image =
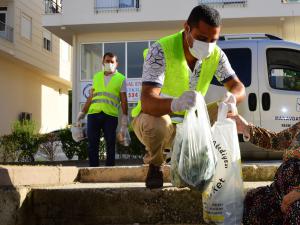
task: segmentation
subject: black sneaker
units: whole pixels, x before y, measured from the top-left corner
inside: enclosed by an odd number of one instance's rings
[[[151,189],[158,188],[159,188],[163,187],[163,175],[161,166],[156,166],[152,164],[150,164],[149,167],[146,179],[146,187]]]

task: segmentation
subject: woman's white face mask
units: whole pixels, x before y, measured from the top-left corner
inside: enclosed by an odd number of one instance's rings
[[[202,60],[210,56],[210,55],[213,51],[216,45],[216,42],[210,43],[205,42],[194,39],[190,32],[187,33],[192,37],[193,41],[193,46],[192,48],[189,46],[189,50],[192,55],[196,58],[200,60]],[[189,45],[189,43],[187,44]]]
[[[113,63],[104,63],[104,71],[107,72],[114,72],[116,68],[116,65]]]

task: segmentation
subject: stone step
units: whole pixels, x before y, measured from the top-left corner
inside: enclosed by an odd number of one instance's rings
[[[127,166],[105,167],[87,168],[83,168],[79,169],[79,173],[78,180],[80,182],[94,183],[95,182],[144,182],[148,169],[148,165],[142,165],[140,166]],[[274,177],[275,173],[278,168],[280,164],[279,162],[266,163],[259,162],[255,163],[245,163],[242,165],[243,177],[244,181],[272,181]],[[166,164],[163,168],[164,180],[166,182],[170,182],[170,166]]]
[[[149,167],[145,165],[133,166],[100,167],[94,168],[83,168],[64,166],[18,166],[0,165],[0,186],[45,185],[61,185],[73,183],[75,181],[92,183],[90,182],[144,182]],[[244,181],[269,181],[273,180],[274,175],[281,162],[272,162],[268,161],[266,162],[261,162],[243,163],[243,175]],[[164,178],[165,182],[170,182],[170,166],[166,165],[164,168]]]
[[[173,188],[170,183],[165,183],[163,188],[151,190],[145,188],[144,183],[133,182],[135,183],[77,183],[73,184],[48,187],[33,187],[30,189],[26,187],[0,189],[0,211],[1,225],[72,225],[127,224],[193,224],[204,225],[202,217],[202,206],[201,193],[187,188]],[[244,182],[245,192],[250,189],[269,184],[271,182]]]

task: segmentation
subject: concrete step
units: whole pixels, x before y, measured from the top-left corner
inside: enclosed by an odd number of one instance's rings
[[[133,182],[135,183],[79,183],[48,187],[33,187],[30,189],[27,187],[0,189],[0,211],[1,225],[81,225],[118,224],[193,224],[204,225],[202,217],[202,206],[201,193],[187,188],[173,188],[170,183],[165,183],[163,188],[152,190],[146,189],[143,183]],[[270,182],[245,182],[245,191],[256,187],[270,184]]]
[[[144,181],[149,167],[145,165],[131,166],[102,167],[92,168],[83,168],[63,166],[18,166],[0,165],[0,186],[41,185],[61,185],[73,183],[74,181],[85,182],[142,182]],[[243,175],[244,181],[269,181],[273,180],[274,175],[280,163],[279,161],[274,162],[270,161],[265,162],[261,162],[243,163]],[[170,166],[166,165],[164,168],[164,178],[165,182],[170,182]]]
[[[78,181],[81,182],[91,183],[98,182],[144,182],[148,169],[148,165],[142,165],[140,166],[125,166],[107,167],[85,168],[80,168],[79,171]],[[242,165],[243,171],[243,177],[244,181],[272,181],[274,177],[275,173],[279,166],[280,162],[265,163],[259,162],[255,162],[253,163],[245,163]],[[163,167],[164,181],[166,182],[170,182],[170,165],[166,165]]]

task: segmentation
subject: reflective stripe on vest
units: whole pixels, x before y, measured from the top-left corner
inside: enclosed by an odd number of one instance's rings
[[[106,114],[111,116],[118,117],[120,104],[120,93],[124,80],[125,80],[125,76],[118,72],[115,73],[111,78],[107,85],[105,85],[104,76],[105,76],[103,71],[100,71],[94,75],[93,82],[93,87],[94,91],[92,100],[91,104],[89,108],[88,114],[91,114],[103,112]]]
[[[186,61],[183,46],[183,35],[182,31],[177,33],[163,38],[158,41],[163,50],[165,58],[165,76],[164,83],[161,89],[161,95],[164,96],[177,97],[181,96],[184,92],[189,90],[189,76],[190,71]],[[217,45],[214,50],[210,56],[202,61],[201,70],[199,75],[199,79],[196,87],[196,91],[200,92],[204,97],[208,89],[212,79],[217,69],[219,63],[220,57],[220,49]],[[132,110],[132,116],[134,117],[138,116],[141,111],[141,102],[139,101],[137,106]],[[177,112],[174,114],[183,115],[186,112]]]
[[[106,92],[95,92],[97,93],[93,93],[93,97],[100,96],[105,96],[115,100],[115,101],[120,102],[120,98],[116,96],[113,94]]]
[[[120,105],[113,102],[113,101],[106,99],[95,99],[97,100],[92,100],[92,103],[104,103],[109,104],[117,108],[119,108]]]

